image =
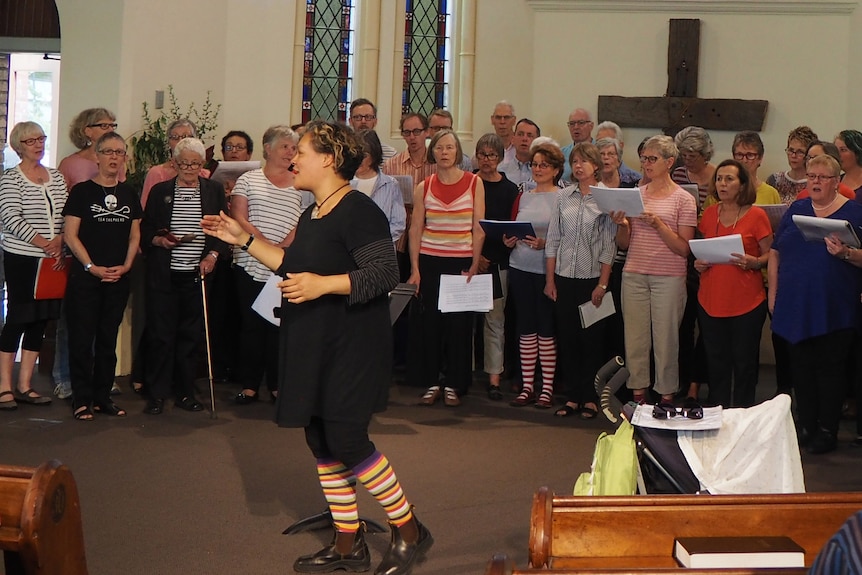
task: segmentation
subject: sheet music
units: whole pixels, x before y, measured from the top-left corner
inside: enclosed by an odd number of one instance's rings
[[[472,276],[471,281],[467,284],[467,276],[459,275],[441,275],[438,303],[438,308],[442,313],[463,312],[489,312],[493,307],[493,286],[491,274],[481,274]]]
[[[744,254],[744,248],[741,234],[732,234],[732,235],[703,239],[693,239],[689,241],[689,245],[692,252],[696,259],[703,260],[711,264],[725,264],[730,263],[733,259],[732,253],[740,254]]]
[[[223,184],[227,181],[231,181],[235,182],[241,175],[247,172],[261,167],[261,161],[222,161],[218,163],[215,171],[211,174],[210,179]]]
[[[797,226],[805,239],[809,241],[823,241],[825,237],[835,233],[841,242],[851,247],[860,248],[860,241],[852,226],[847,220],[843,220],[806,216],[797,214],[792,216],[792,220]]]
[[[640,215],[645,211],[643,200],[639,188],[609,188],[594,186],[590,186],[590,193],[594,198],[599,208],[603,213],[618,212],[623,212],[628,216],[632,217]]]
[[[596,307],[591,300],[584,303],[578,306],[581,324],[582,328],[586,328],[607,317],[611,316],[616,312],[613,297],[607,292],[599,307]]]
[[[277,284],[283,279],[279,276],[273,274],[267,280],[258,296],[252,304],[252,309],[263,318],[276,326],[280,326],[280,318],[275,316],[274,309],[280,309],[282,304],[282,293]]]

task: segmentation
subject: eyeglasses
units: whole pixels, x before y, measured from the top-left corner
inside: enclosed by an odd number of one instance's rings
[[[740,161],[746,160],[751,161],[758,159],[760,156],[760,154],[753,152],[744,152],[746,153],[738,152],[734,152],[733,156],[735,160]]]
[[[489,153],[479,152],[475,155],[480,159],[495,160],[499,159],[499,155],[493,152]]]
[[[546,169],[552,167],[551,164],[549,164],[545,162],[532,162],[528,165],[532,168]]]
[[[687,402],[683,407],[678,408],[671,404],[658,404],[653,407],[653,418],[658,419],[669,419],[679,415],[685,418],[692,419],[703,419],[703,407],[695,402],[690,404]]]
[[[836,178],[839,176],[829,175],[812,174],[808,173],[810,174],[806,174],[806,178],[810,181],[818,182],[823,181],[827,181],[834,178]]]
[[[104,149],[102,150],[98,150],[99,153],[106,156],[110,156],[123,157],[127,154],[126,150],[118,149]]]
[[[590,120],[573,120],[567,122],[567,126],[570,127],[581,127],[592,123],[592,121]]]
[[[241,144],[233,145],[228,144],[224,146],[224,151],[228,152],[235,151],[244,151],[248,148],[246,146]]]
[[[508,121],[514,118],[514,116],[512,115],[493,115],[492,118],[495,121]]]
[[[650,165],[654,164],[662,158],[658,156],[642,156],[644,155],[640,156],[640,162],[643,164]]]
[[[21,143],[27,145],[27,146],[31,146],[37,143],[43,143],[46,141],[47,137],[43,135],[43,136],[21,140]]]
[[[110,123],[104,122],[106,123],[100,123],[88,124],[87,127],[91,128],[95,128],[97,127],[103,130],[109,130],[116,129],[119,125],[116,123]]]
[[[177,162],[177,166],[181,169],[188,170],[192,170],[201,168],[204,163],[196,161],[194,162]]]
[[[806,152],[805,150],[799,149],[794,149],[789,147],[785,149],[785,151],[789,156],[804,156]]]
[[[434,133],[441,131],[439,130],[447,129],[452,130],[451,126],[429,126],[428,130],[431,131],[436,132]]]
[[[422,129],[416,128],[418,129],[408,130],[403,130],[402,129],[401,134],[403,137],[407,137],[411,135],[416,136],[418,136],[427,130],[424,128],[420,128]]]
[[[376,119],[376,114],[364,114],[366,115],[359,114],[351,115],[351,119],[355,122],[364,121],[370,121]]]
[[[172,134],[168,136],[169,140],[174,141],[179,141],[184,139],[193,137],[191,134],[183,135]]]

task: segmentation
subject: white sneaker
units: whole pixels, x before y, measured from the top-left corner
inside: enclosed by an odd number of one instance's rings
[[[53,394],[59,399],[66,399],[72,396],[72,391],[70,386],[59,383],[54,387]]]

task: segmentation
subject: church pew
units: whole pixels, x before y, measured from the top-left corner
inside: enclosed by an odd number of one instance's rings
[[[87,575],[87,570],[79,498],[75,481],[70,470],[58,461],[52,459],[36,468],[0,465],[0,549],[4,553],[5,575]]]
[[[767,536],[788,536],[805,549],[805,565],[810,566],[825,543],[853,513],[862,508],[862,492],[737,495],[650,495],[623,497],[590,497],[556,496],[544,486],[534,496],[531,514],[529,561],[531,567],[547,571],[594,573],[589,569],[620,570],[615,572],[672,572],[679,568],[672,554],[675,537],[734,536],[754,535]]]

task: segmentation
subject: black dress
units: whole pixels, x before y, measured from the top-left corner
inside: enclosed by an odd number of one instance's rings
[[[385,410],[391,378],[392,356],[392,336],[388,307],[388,292],[398,283],[398,267],[386,217],[373,201],[364,194],[354,190],[349,193],[324,217],[312,220],[310,207],[299,219],[293,244],[287,250],[278,274],[309,272],[324,275],[350,274],[351,292],[350,296],[328,295],[298,305],[282,300],[279,369],[280,384],[276,410],[276,424],[285,427],[305,427],[314,415],[330,421],[368,423],[373,413]]]

